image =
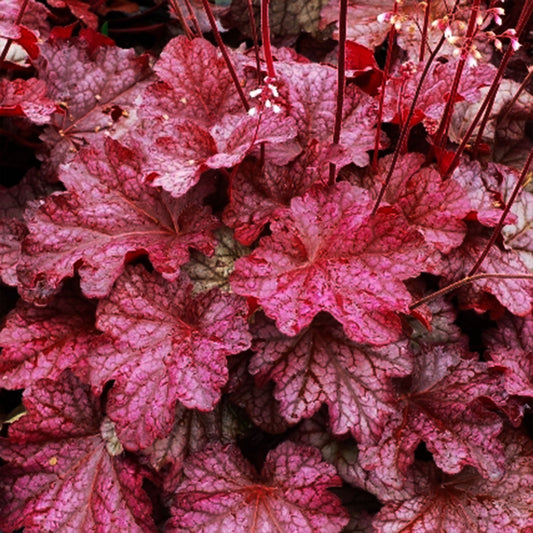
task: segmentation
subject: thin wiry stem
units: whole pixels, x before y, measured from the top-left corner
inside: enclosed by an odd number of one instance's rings
[[[445,37],[443,35],[428,60],[425,66],[417,87],[406,119],[402,127],[399,139],[394,152],[389,170],[380,190],[373,209],[373,213],[374,215],[377,211],[392,177],[394,170],[396,164],[410,128],[410,123],[413,116],[422,86],[429,71],[430,67],[445,41]]]
[[[269,8],[270,0],[261,0],[261,27],[263,47],[267,69],[267,76],[273,80],[276,76],[272,53],[270,37]]]
[[[254,49],[256,61],[257,75],[258,85],[261,81],[261,68],[259,52],[259,46],[257,29],[251,0],[247,0],[247,4],[249,19],[251,33],[254,44]]]
[[[459,85],[468,55],[470,54],[473,38],[476,32],[477,26],[477,21],[479,10],[480,0],[474,0],[461,56],[457,66],[451,89],[447,100],[446,105],[438,130],[435,136],[434,145],[442,148],[446,139],[457,96]]]
[[[419,57],[419,63],[423,62],[425,53],[425,47],[426,43],[429,24],[430,13],[431,5],[431,0],[426,0],[426,3],[424,19],[422,35],[420,46]]]
[[[372,168],[375,172],[377,168],[378,155],[382,128],[382,120],[386,88],[386,84],[389,78],[390,71],[392,60],[392,52],[396,35],[396,29],[394,23],[390,29],[388,37],[388,43],[386,59],[383,74],[379,104],[377,125],[374,146],[374,150],[372,162]],[[396,15],[398,10],[398,2],[395,0],[393,13]]]
[[[527,173],[530,165],[533,159],[533,147],[529,153],[529,154],[520,176],[506,205],[504,210],[501,215],[497,225],[494,229],[490,239],[474,265],[467,276],[472,276],[479,268],[499,236],[508,214],[522,187],[526,180]]]
[[[345,63],[346,41],[347,3],[347,0],[340,0],[339,21],[339,35],[338,56],[337,79],[337,90],[336,107],[333,137],[333,143],[338,145],[340,138],[344,102],[345,82],[345,73],[346,67]],[[329,183],[331,186],[335,182],[336,166],[333,162],[329,164]]]
[[[495,273],[482,273],[465,277],[443,288],[416,301],[408,307],[412,310],[438,298],[463,286],[481,279],[488,279],[492,278],[499,279],[533,279],[533,274],[517,274]]]
[[[21,21],[28,4],[29,0],[24,0],[20,8],[16,18],[14,22],[15,25],[20,25]],[[1,54],[0,55],[0,65],[4,62],[6,58],[13,41],[12,39],[7,39]]]
[[[207,16],[216,40],[223,56],[231,76],[240,98],[246,111],[250,110],[250,106],[247,100],[230,57],[226,47],[217,28],[215,19],[210,6],[208,0],[202,0]]]
[[[494,103],[499,85],[499,81],[503,76],[506,67],[510,57],[515,52],[511,44],[509,46],[504,57],[500,63],[497,74],[498,82],[492,84],[491,88],[487,96],[488,104],[485,109],[483,118],[480,125],[474,144],[474,157],[476,156],[483,137],[483,133],[490,116],[490,113]],[[522,9],[516,28],[516,38],[519,39],[523,31],[533,12],[533,0],[529,0]]]
[[[177,1],[178,0],[169,0],[171,7],[179,21],[188,39],[191,40],[194,38],[194,35],[186,21],[185,17]]]

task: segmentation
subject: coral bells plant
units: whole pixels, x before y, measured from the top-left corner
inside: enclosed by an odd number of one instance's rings
[[[533,1],[289,0],[177,1],[4,0],[0,7],[0,314],[0,530],[31,532],[378,533],[524,533],[533,531],[533,191],[530,186],[533,157],[531,71]]]

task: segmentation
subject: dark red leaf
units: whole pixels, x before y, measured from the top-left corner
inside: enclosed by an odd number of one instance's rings
[[[371,205],[366,191],[345,183],[339,183],[333,189],[314,188],[303,197],[293,199],[290,208],[271,224],[272,236],[262,238],[260,246],[249,256],[236,261],[235,270],[230,279],[233,290],[239,294],[256,297],[267,316],[276,319],[278,330],[287,335],[296,335],[309,324],[319,311],[328,311],[343,325],[347,335],[354,341],[379,345],[397,340],[401,332],[401,324],[397,313],[407,311],[411,298],[402,281],[419,274],[428,255],[419,233],[407,227],[395,211],[387,208],[374,216],[370,215]]]
[[[388,417],[395,412],[396,399],[389,378],[408,375],[411,370],[411,356],[405,340],[380,348],[357,344],[346,337],[340,325],[326,315],[318,315],[310,326],[293,338],[279,333],[271,322],[257,316],[253,332],[254,338],[252,349],[256,352],[250,363],[250,373],[265,379],[272,379],[276,383],[275,396],[280,403],[281,414],[292,424],[315,414],[323,403],[327,403],[332,433],[339,435],[351,431],[358,441],[373,442],[379,439]]]
[[[24,296],[30,300],[43,301],[56,291],[63,279],[73,275],[75,270],[79,273],[84,294],[90,297],[102,297],[108,293],[114,281],[121,273],[128,254],[146,254],[156,270],[169,279],[175,279],[179,273],[179,267],[189,260],[189,248],[193,247],[207,254],[214,251],[214,239],[211,233],[217,224],[207,207],[199,206],[199,191],[179,200],[175,200],[142,182],[142,163],[136,154],[116,141],[108,138],[103,145],[88,147],[81,151],[73,162],[62,169],[61,178],[68,192],[51,195],[28,211],[26,217],[30,233],[24,244],[24,259],[19,271]]]
[[[143,472],[133,461],[122,453],[122,447],[114,432],[112,423],[100,414],[99,399],[91,395],[89,389],[68,373],[58,382],[41,380],[25,391],[24,400],[27,414],[9,428],[10,439],[0,441],[0,455],[8,462],[0,470],[0,485],[3,503],[0,513],[0,528],[11,531],[23,526],[25,532],[34,533],[45,531],[78,531],[83,530],[104,533],[111,529],[142,533],[156,531],[151,515],[151,503],[142,488]]]
[[[118,341],[105,348],[107,370],[99,371],[97,358],[91,363],[96,366],[92,380],[116,379],[115,384],[109,395],[108,413],[117,425],[118,434],[128,449],[144,448],[152,443],[155,438],[167,435],[174,417],[173,411],[178,400],[187,407],[207,411],[212,410],[220,398],[220,390],[228,379],[226,356],[248,349],[251,339],[245,318],[246,308],[244,301],[237,296],[215,290],[192,297],[192,283],[183,275],[171,283],[139,266],[130,268],[117,281],[109,297],[100,302],[97,313],[97,327]]]
[[[167,525],[167,532],[182,532],[194,530],[199,532],[231,531],[237,533],[248,533],[290,531],[295,533],[328,532],[340,532],[348,520],[336,496],[329,492],[328,487],[340,486],[340,480],[334,473],[334,468],[321,461],[319,450],[286,442],[268,454],[260,477],[235,446],[214,445],[188,459],[185,464],[183,481],[177,490],[172,510],[172,518]]]

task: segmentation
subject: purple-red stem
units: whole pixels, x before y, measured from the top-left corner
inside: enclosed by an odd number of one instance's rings
[[[422,35],[419,54],[419,62],[422,63],[424,59],[425,51],[425,47],[426,43],[429,24],[431,4],[431,0],[427,0],[426,3],[424,19]]]
[[[19,25],[21,22],[29,0],[24,0],[19,10],[16,18],[14,22],[15,25]],[[4,62],[8,52],[13,42],[13,39],[7,39],[1,54],[0,55],[0,65]]]
[[[252,0],[247,0],[247,5],[250,24],[250,28],[254,45],[255,56],[256,60],[257,76],[258,84],[262,83],[261,82],[261,68],[259,52],[259,47],[257,29],[255,22],[254,12],[253,11]]]
[[[199,23],[193,8],[192,7],[190,3],[190,0],[184,0],[185,2],[186,7],[189,13],[189,17],[192,21],[196,31],[199,37],[203,36],[202,35],[202,31]]]
[[[270,36],[269,7],[270,0],[261,0],[261,27],[263,47],[267,69],[267,74],[268,78],[274,79],[276,76],[271,46]]]
[[[216,25],[216,21],[214,17],[210,6],[208,0],[202,0],[207,16],[216,40],[223,56],[235,86],[246,111],[250,110],[250,106],[247,100],[230,57]]]
[[[468,26],[464,45],[462,50],[461,57],[458,63],[450,92],[448,98],[443,116],[434,140],[434,146],[442,148],[446,138],[458,91],[459,85],[466,62],[468,56],[470,52],[473,39],[476,30],[478,13],[479,11],[480,0],[474,0]]]
[[[376,131],[372,164],[372,168],[375,172],[377,169],[378,156],[382,127],[382,120],[386,87],[386,84],[389,78],[391,64],[392,62],[392,52],[396,35],[395,25],[393,24],[390,29],[388,39],[389,39],[385,64],[383,74],[378,112],[378,117]],[[393,11],[394,15],[396,15],[398,10],[398,2],[395,0]]]
[[[490,239],[474,265],[468,275],[469,277],[475,274],[475,273],[479,268],[499,236],[507,216],[523,185],[530,165],[533,158],[533,147],[529,153],[529,154],[520,176],[506,205],[497,225],[494,229]]]
[[[481,143],[484,130],[490,117],[490,113],[494,103],[499,84],[499,80],[497,85],[493,84],[487,96],[488,100],[488,105],[484,113],[474,144],[473,154],[475,158]],[[533,1],[529,0],[521,12],[516,29],[516,38],[519,39],[533,11]],[[507,61],[502,60],[499,66],[498,72],[499,78],[503,77],[504,72],[511,55],[514,51],[510,43],[503,58]]]
[[[410,128],[410,123],[416,107],[416,103],[420,94],[422,86],[429,71],[430,67],[445,41],[444,34],[431,54],[425,66],[414,95],[407,117],[403,125],[398,142],[395,149],[389,170],[380,190],[373,209],[373,213],[374,215],[377,211],[385,193],[387,187],[390,182],[396,164]]]
[[[346,67],[345,63],[346,41],[347,7],[347,0],[340,0],[339,19],[339,36],[338,55],[337,78],[337,87],[336,108],[333,135],[333,143],[339,145],[342,122],[342,118],[344,102],[345,82],[345,73]],[[335,181],[336,167],[335,163],[330,163],[329,168],[329,184],[333,185]]]
[[[476,127],[483,116],[488,117],[490,113],[486,112],[493,103],[498,90],[507,65],[514,51],[510,44],[500,62],[498,70],[489,90],[463,138],[455,154],[444,175],[445,178],[450,177],[458,163]],[[519,38],[529,17],[520,16],[517,32],[517,38]],[[529,2],[528,9],[533,9],[533,2]],[[477,135],[476,143],[480,141],[481,137]],[[481,128],[479,133],[482,133]]]
[[[172,9],[176,15],[188,39],[193,40],[194,36],[182,12],[177,0],[169,0]]]
[[[493,278],[500,279],[533,279],[533,274],[517,274],[495,273],[480,273],[482,274],[470,275],[465,277],[433,293],[418,300],[409,306],[410,311],[416,308],[465,285],[481,279]]]

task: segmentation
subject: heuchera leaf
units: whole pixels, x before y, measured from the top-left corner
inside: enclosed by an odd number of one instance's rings
[[[250,354],[246,352],[229,359],[230,376],[224,391],[229,395],[231,402],[244,409],[253,423],[264,431],[273,434],[282,434],[292,425],[280,415],[280,404],[274,397],[274,384],[271,380],[266,383],[257,383],[248,370]]]
[[[238,296],[214,290],[192,297],[192,283],[183,275],[171,284],[157,275],[148,273],[142,266],[130,268],[118,279],[109,297],[100,301],[97,312],[97,327],[122,344],[116,344],[117,352],[108,354],[108,365],[118,369],[111,375],[116,382],[109,396],[108,414],[117,423],[117,432],[128,449],[145,447],[169,431],[175,405],[178,400],[187,407],[207,411],[213,409],[220,397],[220,391],[228,376],[226,357],[250,348],[251,338],[245,318],[246,303]]]
[[[530,279],[494,278],[489,278],[480,279],[461,288],[459,292],[461,304],[464,308],[478,309],[483,312],[485,308],[483,293],[488,293],[492,295],[511,312],[519,316],[525,316],[532,310],[533,292]],[[471,229],[467,238],[461,246],[453,251],[444,259],[443,272],[445,279],[450,282],[460,279],[468,273],[474,262],[484,249],[490,235],[489,231]],[[478,273],[493,273],[503,275],[529,275],[530,273],[518,254],[512,250],[503,250],[493,245],[479,269]]]
[[[217,225],[208,208],[198,205],[202,199],[192,191],[190,197],[175,200],[142,182],[142,163],[135,153],[108,137],[102,146],[94,145],[81,150],[74,161],[62,168],[61,179],[69,192],[52,194],[27,212],[26,218],[30,232],[23,245],[25,255],[18,272],[23,285],[22,294],[29,299],[39,301],[48,299],[65,277],[73,275],[75,268],[81,277],[81,287],[85,295],[91,297],[104,297],[121,271],[129,254],[147,254],[155,269],[169,279],[176,279],[180,266],[189,260],[189,246],[208,254],[214,251],[214,239],[210,233]]]
[[[234,239],[233,232],[225,226],[215,232],[217,243],[213,256],[208,257],[196,251],[191,251],[191,260],[182,267],[194,284],[193,293],[205,292],[213,288],[217,288],[224,291],[230,291],[229,280],[229,276],[233,270],[235,261],[240,257],[246,256],[250,251],[250,249],[240,244]]]
[[[440,531],[453,532],[508,533],[529,532],[533,526],[533,447],[530,439],[516,431],[507,429],[502,435],[506,473],[502,480],[495,481],[487,480],[479,475],[473,467],[468,467],[456,475],[447,475],[437,470],[432,463],[417,463],[410,486],[410,495],[388,502],[375,518],[373,524],[375,530],[393,533],[397,532],[412,533]]]
[[[121,453],[121,446],[113,432],[112,424],[100,414],[99,398],[92,396],[89,389],[67,372],[60,381],[41,380],[25,391],[24,402],[27,414],[9,428],[9,439],[0,440],[0,456],[8,462],[0,470],[0,527],[7,532],[23,526],[26,533],[39,533],[45,531],[90,531],[105,533],[111,530],[143,533],[155,531],[149,499],[142,489],[143,472],[138,465]]]
[[[230,202],[224,212],[223,217],[224,223],[235,229],[235,237],[243,244],[250,245],[257,239],[265,224],[274,219],[278,210],[285,210],[289,205],[292,198],[303,195],[315,183],[326,183],[329,175],[329,162],[327,156],[328,151],[323,144],[313,140],[305,150],[289,163],[283,166],[274,164],[267,160],[264,165],[251,161],[244,161],[233,176],[230,185]]]
[[[452,57],[447,63],[434,62],[431,67],[422,85],[419,96],[416,101],[415,113],[410,125],[423,121],[426,128],[430,133],[434,133],[444,112],[450,89],[450,81],[453,77],[457,66],[457,59]],[[386,120],[402,124],[405,120],[423,71],[420,65],[417,69],[405,69],[398,75],[390,78],[386,87],[384,108]],[[458,99],[474,102],[478,101],[481,96],[479,88],[490,85],[496,73],[496,68],[488,64],[484,64],[477,67],[470,68],[467,75],[461,77],[458,89]]]
[[[181,480],[181,474],[184,462],[189,455],[199,452],[209,443],[234,440],[235,434],[235,421],[228,408],[219,403],[212,412],[202,412],[192,409],[188,409],[181,405],[176,407],[175,421],[171,431],[166,437],[156,439],[152,445],[142,450],[142,454],[148,461],[151,467],[163,474],[165,491],[172,494]]]
[[[320,187],[314,188],[303,197],[292,200],[290,209],[271,224],[272,236],[262,238],[259,246],[250,256],[237,260],[230,282],[234,291],[239,294],[256,297],[268,317],[275,319],[278,329],[286,335],[296,335],[309,324],[319,311],[328,311],[342,324],[348,337],[355,341],[377,345],[394,341],[400,337],[401,325],[397,312],[407,312],[411,298],[402,281],[419,273],[428,254],[421,235],[401,222],[401,216],[388,207],[371,216],[371,204],[366,191],[343,182],[328,190]]]
[[[338,533],[349,522],[338,498],[326,490],[330,487],[340,486],[340,480],[334,473],[334,468],[322,461],[318,450],[285,442],[267,455],[260,477],[235,446],[214,445],[188,459],[184,465],[184,480],[177,490],[172,508],[172,518],[167,525],[167,533],[193,531],[200,533],[213,533],[221,531],[231,531],[235,533],[274,533],[278,531],[288,531],[296,533]]]
[[[523,318],[512,316],[506,316],[499,323],[497,328],[489,331],[486,336],[487,354],[491,360],[489,364],[504,370],[505,388],[508,394],[533,397],[533,318],[529,315]]]
[[[21,244],[28,231],[23,216],[26,203],[54,191],[54,187],[40,180],[36,172],[30,170],[18,185],[8,188],[0,187],[0,277],[5,284],[15,287],[18,283],[16,270],[21,254]]]
[[[64,369],[76,367],[78,360],[86,356],[89,342],[94,334],[94,320],[95,304],[80,298],[73,293],[68,291],[55,297],[46,308],[38,308],[19,300],[16,308],[7,317],[4,328],[0,332],[0,347],[2,347],[2,355],[0,362],[1,386],[6,389],[29,388],[35,381],[45,378],[57,379]]]
[[[208,128],[216,124],[223,115],[243,112],[243,107],[226,64],[220,51],[205,39],[188,39],[184,36],[178,36],[167,44],[154,68],[159,79],[166,83],[166,86],[159,85],[150,88],[144,99],[142,108],[152,116],[161,113],[161,109],[171,117],[194,120],[198,125]],[[171,102],[161,101],[162,108],[152,107],[166,93]],[[234,60],[239,58],[239,54],[231,54]],[[158,88],[164,94],[153,93]],[[156,97],[152,101],[150,93]],[[168,104],[174,105],[171,109]]]
[[[113,46],[99,46],[93,50],[89,41],[82,36],[73,40],[49,42],[41,44],[42,55],[36,65],[40,77],[46,84],[49,97],[60,105],[61,111],[53,116],[53,126],[47,129],[42,137],[52,151],[46,162],[53,170],[72,157],[72,153],[84,145],[92,142],[101,131],[105,131],[117,138],[123,135],[128,129],[125,123],[128,116],[136,117],[136,100],[144,91],[152,72],[146,55],[139,56],[132,50],[126,50]]]
[[[399,401],[397,413],[389,422],[381,440],[374,446],[360,445],[362,463],[365,468],[377,470],[381,479],[390,486],[402,487],[407,469],[414,459],[414,451],[420,442],[424,441],[428,450],[432,453],[436,464],[447,473],[457,473],[464,465],[474,465],[486,479],[499,480],[505,471],[501,445],[496,438],[502,429],[502,420],[481,404],[479,398],[492,398],[501,403],[501,378],[490,375],[486,364],[467,358],[471,357],[461,344],[422,346],[415,360],[415,368],[410,383],[398,386]]]
[[[396,164],[390,181],[385,192],[384,201],[399,207],[405,216],[410,226],[418,229],[424,236],[427,243],[432,245],[442,253],[448,253],[451,249],[460,245],[466,234],[466,225],[462,220],[471,211],[471,205],[463,190],[458,183],[451,179],[443,181],[437,171],[431,168],[420,168],[425,158],[420,154],[411,153],[400,157]],[[383,157],[379,163],[377,174],[372,176],[372,184],[367,184],[375,191],[376,197],[384,180],[388,173],[392,157]]]
[[[43,81],[35,78],[31,78],[27,80],[17,79],[11,81],[4,79],[0,80],[0,116],[25,116],[34,123],[40,125],[50,122],[50,118],[56,109],[55,103],[46,96],[47,86]]]
[[[319,64],[295,62],[278,62],[276,66],[278,78],[286,85],[280,84],[280,93],[290,106],[290,113],[297,122],[297,139],[303,150],[315,141],[328,141],[332,138],[336,107],[336,72],[333,68]],[[340,143],[349,156],[344,164],[353,163],[364,168],[369,162],[368,151],[375,147],[375,129],[377,117],[377,105],[375,100],[364,93],[355,86],[349,84],[346,88],[342,117],[342,128]]]
[[[316,317],[311,325],[295,337],[287,337],[279,333],[271,322],[257,316],[253,332],[254,340],[252,348],[255,354],[250,363],[250,372],[254,375],[275,380],[276,385],[275,396],[279,402],[282,415],[290,422],[295,423],[316,413],[323,403],[327,404],[330,418],[331,430],[334,434],[342,434],[351,431],[358,441],[374,442],[378,440],[389,415],[395,412],[396,399],[389,378],[408,375],[411,370],[411,357],[405,340],[381,348],[357,344],[347,338],[339,324],[326,314]]]

